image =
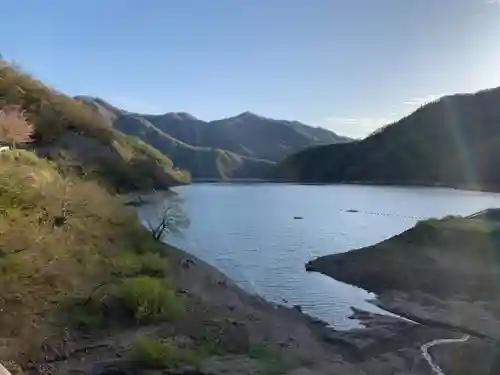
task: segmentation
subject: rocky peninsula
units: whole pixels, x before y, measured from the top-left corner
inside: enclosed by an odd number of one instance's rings
[[[421,327],[443,330],[441,338],[457,338],[464,335],[471,335],[471,340],[462,344],[444,345],[433,350],[445,374],[491,374],[500,372],[500,353],[497,348],[500,337],[500,223],[498,210],[488,210],[468,217],[448,217],[441,220],[429,220],[420,222],[414,227],[379,244],[341,254],[326,256],[310,261],[306,266],[307,270],[319,272],[344,282],[361,287],[378,295],[376,302],[382,308],[419,323]]]

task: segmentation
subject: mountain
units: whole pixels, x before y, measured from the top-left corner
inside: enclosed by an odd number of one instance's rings
[[[160,115],[152,115],[131,113],[117,108],[101,99],[80,95],[77,99],[83,102],[105,117],[114,128],[127,134],[136,136],[162,152],[173,160],[175,164],[190,171],[195,179],[209,179],[253,178],[262,176],[276,162],[281,160],[291,153],[312,145],[327,144],[350,141],[325,129],[311,127],[298,122],[270,119],[246,112],[234,117],[208,122],[202,121],[187,113],[181,112],[173,112]]]
[[[276,178],[298,181],[319,182],[362,182],[367,183],[433,185],[479,189],[500,190],[500,175],[498,171],[500,167],[500,87],[471,94],[459,94],[443,97],[420,108],[408,116],[384,128],[362,140],[349,143],[308,148],[287,158],[276,167],[273,174]]]
[[[245,156],[272,161],[278,161],[291,152],[315,144],[327,144],[349,140],[324,129],[310,127],[299,122],[271,119],[247,112],[235,116],[206,123],[191,117],[186,121],[179,121],[177,117],[170,114],[159,116],[145,116],[150,121],[163,131],[182,141],[193,145],[224,149]]]
[[[97,180],[113,190],[123,191],[140,189],[163,188],[189,182],[189,174],[174,167],[172,161],[156,150],[138,139],[126,135],[110,127],[104,117],[96,113],[78,101],[54,90],[28,75],[21,72],[7,63],[0,61],[0,108],[18,108],[35,128],[35,140],[30,146],[41,156],[53,160],[61,171]]]

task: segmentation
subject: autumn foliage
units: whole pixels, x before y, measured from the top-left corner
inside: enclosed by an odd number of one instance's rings
[[[8,143],[10,145],[15,148],[17,144],[27,144],[33,140],[34,129],[25,116],[24,113],[14,106],[9,106],[0,110],[0,142]]]

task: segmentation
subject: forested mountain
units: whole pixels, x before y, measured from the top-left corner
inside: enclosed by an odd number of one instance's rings
[[[39,154],[54,161],[60,170],[96,179],[107,186],[120,191],[135,189],[161,188],[189,182],[189,174],[174,167],[170,159],[138,139],[126,135],[110,127],[107,121],[76,100],[52,89],[30,76],[21,72],[6,62],[0,61],[0,110],[9,109],[21,113],[34,128],[34,142],[29,145]]]
[[[298,181],[319,182],[359,182],[389,184],[412,184],[437,185],[500,190],[500,146],[500,87],[471,94],[459,94],[444,97],[420,108],[410,115],[360,141],[348,143],[308,148],[285,159],[275,170],[274,177]]]
[[[78,99],[103,115],[113,127],[127,134],[136,136],[159,150],[173,160],[176,165],[190,171],[195,178],[221,179],[240,178],[254,178],[262,176],[274,163],[281,160],[291,153],[312,145],[327,144],[350,141],[347,137],[342,137],[324,129],[311,127],[298,122],[268,119],[248,112],[230,118],[209,122],[202,121],[186,113],[168,113],[161,115],[147,115],[131,113],[117,108],[98,98],[79,96]]]

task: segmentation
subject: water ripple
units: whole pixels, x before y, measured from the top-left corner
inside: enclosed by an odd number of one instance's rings
[[[304,311],[340,329],[346,329],[358,326],[357,322],[350,319],[352,306],[367,310],[381,312],[378,308],[368,302],[374,296],[361,289],[344,284],[322,275],[305,271],[305,263],[313,258],[327,254],[343,252],[379,242],[412,226],[420,219],[460,214],[467,215],[498,204],[500,195],[496,194],[431,188],[407,188],[341,185],[325,186],[271,184],[255,185],[233,185],[197,184],[176,189],[184,202],[184,207],[190,219],[190,226],[185,229],[182,236],[171,236],[170,241],[219,268],[244,288],[253,293],[257,293],[271,301],[291,306],[297,304],[303,306]],[[138,212],[144,220],[148,211],[147,207],[141,207]],[[294,220],[294,216],[302,216],[304,220]]]

